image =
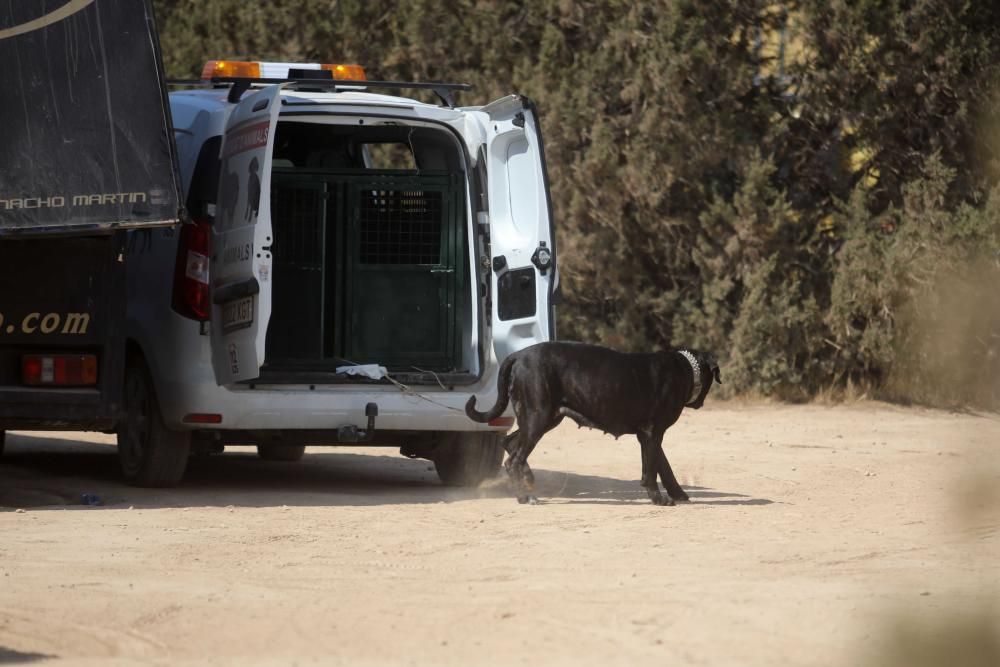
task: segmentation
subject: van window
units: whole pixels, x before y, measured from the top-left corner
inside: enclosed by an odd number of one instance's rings
[[[294,121],[281,121],[277,124],[272,165],[296,169],[421,171],[437,170],[456,172],[464,170],[463,155],[445,133],[438,129],[395,125],[364,126],[313,123]]]
[[[204,142],[198,156],[188,189],[186,201],[186,206],[191,216],[198,219],[203,219],[207,217],[215,202],[217,195],[221,165],[219,157],[222,140],[221,134],[211,137]]]
[[[407,170],[416,170],[416,165],[412,151],[407,143],[385,142],[383,143],[370,143],[362,145],[367,158],[366,163],[369,169]]]

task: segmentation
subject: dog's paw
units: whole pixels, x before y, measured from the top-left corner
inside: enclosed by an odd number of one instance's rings
[[[652,503],[656,505],[663,506],[675,506],[675,501],[671,497],[658,495],[651,498]]]
[[[682,502],[690,502],[690,499],[687,493],[682,490],[677,490],[679,491],[675,493],[671,493],[671,496],[676,500]]]
[[[529,494],[527,495],[518,496],[517,499],[518,503],[522,504],[537,505],[539,502],[537,497]]]

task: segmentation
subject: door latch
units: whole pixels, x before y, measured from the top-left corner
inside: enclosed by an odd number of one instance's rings
[[[546,241],[541,241],[539,246],[534,252],[531,258],[531,262],[537,267],[540,273],[544,276],[552,265],[552,255],[551,251],[546,245]]]

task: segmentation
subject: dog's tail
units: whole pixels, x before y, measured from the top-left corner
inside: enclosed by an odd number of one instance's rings
[[[500,416],[507,407],[509,400],[511,375],[516,355],[512,354],[503,361],[499,370],[497,384],[497,403],[488,412],[481,412],[475,409],[477,400],[475,395],[471,395],[465,406],[465,411],[468,417],[474,421],[482,423],[488,422]]]

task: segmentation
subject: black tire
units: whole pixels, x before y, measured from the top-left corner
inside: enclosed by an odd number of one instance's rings
[[[143,360],[133,356],[129,361],[126,370],[123,397],[124,409],[117,433],[119,461],[126,482],[132,485],[144,487],[171,487],[177,485],[182,478],[189,458],[191,443],[191,432],[169,430],[164,424],[151,378]]]
[[[257,445],[258,456],[265,461],[291,462],[299,461],[303,457],[305,449],[305,445],[275,445],[265,446]]]
[[[2,456],[4,451],[5,445],[5,432],[4,430],[0,430],[0,456]]]
[[[434,448],[432,458],[439,478],[446,485],[455,486],[476,487],[484,481],[496,477],[499,472],[504,452],[503,443],[504,434],[491,432],[446,433],[438,446]]]

